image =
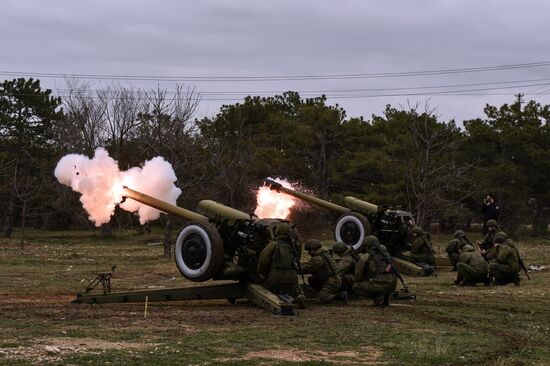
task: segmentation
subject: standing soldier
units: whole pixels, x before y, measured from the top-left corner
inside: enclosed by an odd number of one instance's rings
[[[301,270],[302,274],[312,274],[307,280],[311,287],[317,291],[316,300],[317,303],[328,303],[335,299],[340,293],[342,283],[340,277],[336,272],[336,265],[332,257],[322,246],[320,240],[312,239],[306,242],[304,247],[311,257],[309,261],[301,264]],[[347,296],[342,299],[347,302]]]
[[[467,286],[474,286],[478,283],[483,283],[487,286],[490,284],[488,276],[488,265],[484,258],[477,252],[473,246],[467,244],[459,250],[461,252],[459,261],[456,266],[458,272],[456,277],[455,284]]]
[[[506,240],[504,236],[500,235],[496,235],[494,241],[496,253],[494,260],[489,265],[489,271],[491,276],[494,280],[494,285],[505,285],[512,282],[517,286],[519,286],[520,282],[519,274],[520,270],[519,258],[517,250],[510,241]]]
[[[432,266],[435,264],[435,254],[428,234],[423,231],[418,225],[412,228],[412,232],[414,239],[411,250],[411,259],[416,263],[423,263]]]
[[[459,260],[460,252],[466,245],[470,244],[470,243],[463,230],[457,230],[454,234],[455,239],[451,240],[447,246],[446,249],[449,258],[455,271],[457,270],[456,266]]]
[[[353,248],[347,245],[342,242],[337,242],[332,246],[333,253],[340,257],[336,260],[336,272],[340,275],[342,282],[342,291],[349,293],[351,292],[353,284],[354,284],[355,270],[356,265],[359,259],[359,255],[355,252]]]
[[[391,258],[383,246],[379,245],[378,237],[370,235],[365,238],[363,246],[366,248],[366,253],[361,256],[356,266],[355,277],[355,283],[352,288],[357,295],[373,298],[375,305],[381,305],[385,306],[389,305],[389,295],[395,291],[397,283],[397,278],[391,269],[392,263],[386,258]]]
[[[492,220],[497,222],[500,214],[500,206],[496,198],[493,194],[488,194],[485,198],[482,204],[481,209],[483,216],[484,225],[483,226],[483,234],[486,234],[488,230],[488,222]]]
[[[298,275],[297,271],[298,259],[298,255],[295,244],[291,237],[291,230],[289,225],[285,223],[281,223],[274,229],[275,239],[272,241],[261,251],[258,262],[258,274],[265,278],[265,287],[275,294],[280,295],[286,294],[290,295],[295,299],[295,303],[301,308],[305,308],[305,297],[302,292],[298,282]]]

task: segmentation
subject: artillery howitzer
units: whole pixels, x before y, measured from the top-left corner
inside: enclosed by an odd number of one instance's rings
[[[203,200],[198,203],[197,212],[190,211],[131,189],[124,186],[123,195],[126,199],[132,199],[190,222],[185,225],[178,236],[175,246],[175,259],[177,267],[183,276],[191,281],[200,282],[211,280],[238,280],[236,282],[186,288],[101,294],[78,294],[75,302],[112,302],[149,301],[208,299],[228,299],[233,302],[239,298],[247,298],[264,308],[283,315],[293,315],[293,305],[279,298],[258,284],[257,263],[260,252],[274,236],[274,229],[279,223],[288,221],[277,219],[261,219],[243,212],[210,200]]]
[[[398,256],[406,249],[408,241],[408,227],[415,224],[412,214],[408,212],[400,210],[389,210],[368,202],[349,196],[344,198],[344,206],[339,205],[325,200],[284,187],[280,184],[270,179],[265,179],[264,182],[270,189],[288,194],[312,204],[319,206],[340,214],[335,226],[335,239],[344,243],[357,249],[362,245],[365,236],[372,234],[377,236],[381,244],[385,245],[389,253],[393,256]]]
[[[394,258],[394,262],[401,272],[411,275],[423,275],[424,271],[420,266],[408,261],[403,252],[408,250],[409,236],[409,228],[415,225],[412,213],[406,211],[390,209],[367,202],[354,197],[348,196],[344,198],[344,206],[339,205],[319,198],[287,188],[277,182],[266,178],[264,182],[270,189],[290,195],[312,204],[340,214],[336,222],[334,235],[336,241],[340,241],[358,250],[367,235],[376,235],[380,241]],[[436,257],[436,263],[443,265],[450,265],[448,258]]]

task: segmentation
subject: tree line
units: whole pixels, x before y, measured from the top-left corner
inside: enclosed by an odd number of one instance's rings
[[[529,224],[533,233],[544,233],[550,217],[550,194],[548,187],[550,172],[550,106],[531,101],[525,104],[486,105],[482,117],[466,121],[460,127],[453,120],[445,121],[426,103],[397,107],[388,105],[382,115],[372,115],[370,119],[349,116],[338,104],[329,105],[325,97],[302,99],[298,93],[292,91],[270,97],[249,96],[239,103],[222,106],[215,116],[196,119],[201,96],[193,89],[180,85],[173,91],[161,89],[143,90],[125,85],[113,85],[98,91],[79,81],[69,80],[66,88],[59,96],[41,87],[39,80],[21,78],[0,83],[0,215],[3,236],[10,236],[14,227],[32,226],[47,229],[91,227],[75,193],[54,181],[53,170],[60,157],[68,153],[81,153],[91,156],[96,147],[105,147],[118,162],[121,169],[127,169],[155,156],[164,156],[173,166],[183,193],[177,203],[192,210],[199,200],[209,198],[247,212],[253,212],[255,205],[255,190],[265,177],[285,177],[302,189],[337,203],[346,195],[352,195],[370,202],[403,208],[414,213],[417,223],[425,227],[434,222],[449,230],[479,222],[481,201],[489,191],[498,198],[502,207],[501,222],[510,231],[520,232]],[[295,211],[293,219],[305,227],[325,224],[318,210]],[[133,226],[138,222],[132,215],[118,211],[108,228]],[[175,220],[164,217],[162,221],[169,237]]]

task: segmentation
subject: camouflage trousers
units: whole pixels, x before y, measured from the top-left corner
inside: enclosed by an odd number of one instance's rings
[[[328,303],[335,299],[341,291],[342,281],[339,275],[329,277],[327,281],[323,282],[320,281],[314,277],[308,278],[308,282],[311,287],[317,291],[316,298],[316,302],[320,304]]]
[[[448,252],[448,256],[450,260],[453,267],[456,268],[459,260],[459,254],[455,252]]]
[[[459,279],[461,276],[464,281],[472,284],[484,282],[487,280],[487,270],[481,270],[464,263],[457,263],[456,267],[457,269]]]
[[[265,287],[275,295],[289,295],[296,299],[300,295],[302,295],[302,291],[298,283],[299,282],[291,283],[282,283],[266,282]]]
[[[495,281],[505,284],[506,283],[514,282],[514,280],[519,273],[519,269],[514,268],[510,265],[495,263],[489,263],[489,272],[491,276],[495,278]]]
[[[433,255],[427,254],[412,254],[411,252],[411,258],[414,263],[423,263],[432,266],[435,264],[435,258]]]
[[[368,280],[356,283],[352,286],[353,292],[360,296],[369,297],[374,297],[382,295],[388,295],[395,291],[397,284],[397,279],[395,275],[391,274],[382,274]]]

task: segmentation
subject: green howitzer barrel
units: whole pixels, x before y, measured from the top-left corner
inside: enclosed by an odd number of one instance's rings
[[[175,248],[175,258],[176,264],[183,276],[190,280],[200,282],[212,279],[241,279],[255,275],[256,270],[254,257],[273,237],[273,230],[282,221],[274,219],[261,219],[211,200],[203,200],[198,203],[197,213],[166,202],[124,186],[122,196],[139,202],[190,222],[184,226],[177,238]]]
[[[126,187],[123,187],[123,196],[134,200],[164,212],[181,218],[185,220],[191,221],[208,222],[209,218],[207,217],[189,210],[184,209],[153,197]]]
[[[372,214],[378,212],[378,206],[351,196],[348,196],[344,198],[345,205],[350,208],[354,211],[363,213],[364,214]]]
[[[282,192],[300,199],[315,205],[334,211],[341,213],[346,213],[351,211],[351,209],[333,203],[319,198],[290,189],[283,186],[279,183],[270,179],[265,179],[264,182],[270,189],[278,192]]]
[[[406,244],[404,237],[407,232],[407,226],[405,221],[410,221],[414,222],[410,213],[398,210],[380,210],[379,206],[357,198],[349,196],[344,198],[344,207],[325,200],[284,187],[281,184],[270,179],[265,179],[264,182],[270,189],[287,194],[313,204],[342,214],[336,221],[335,234],[335,239],[344,243],[357,249],[361,246],[364,238],[372,233],[378,236],[380,242],[387,246],[389,252],[393,255],[398,255],[401,251],[405,250]]]
[[[367,202],[351,197],[346,197],[345,202],[348,207],[342,206],[319,198],[284,187],[279,183],[270,179],[265,179],[264,184],[274,191],[282,192],[315,205],[341,214],[336,223],[335,232],[335,240],[342,242],[357,249],[361,246],[365,236],[372,232],[370,223],[368,219],[365,215],[377,207]]]

